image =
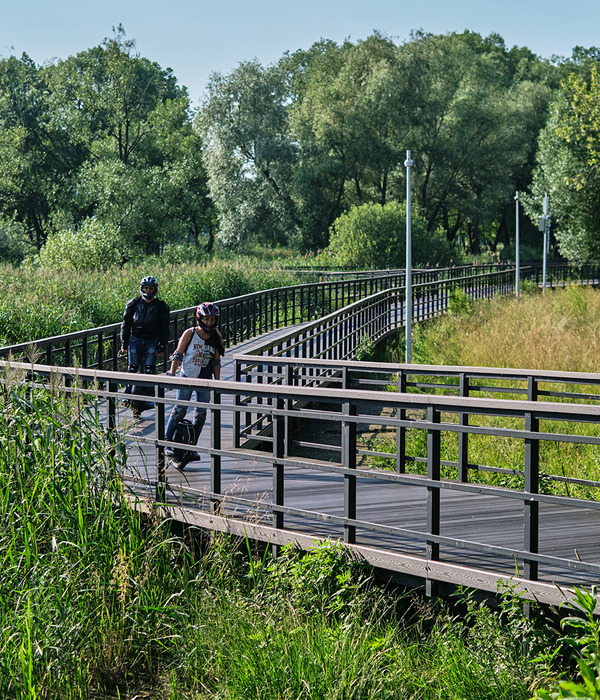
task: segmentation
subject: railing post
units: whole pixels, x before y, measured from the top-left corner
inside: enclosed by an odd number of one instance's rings
[[[347,421],[342,421],[341,428],[341,437],[342,459],[343,464],[347,469],[356,470],[356,422]],[[356,475],[344,475],[344,518],[351,520],[356,520]],[[344,524],[344,542],[350,544],[355,543],[356,539],[356,529],[355,525],[349,524]],[[348,417],[356,415],[356,407],[346,400],[342,407],[343,414]]]
[[[98,342],[97,351],[97,368],[101,370],[103,369],[104,361],[104,342],[103,333],[99,331],[98,336],[97,344]]]
[[[439,429],[432,427],[427,430],[427,476],[429,480],[439,482],[441,475],[441,451],[440,446],[441,442]],[[427,533],[431,535],[440,535],[440,487],[431,485],[427,487]],[[439,559],[439,543],[433,540],[426,540],[426,559],[434,561]],[[427,410],[427,420],[433,426],[440,424],[440,412],[433,406],[429,406]],[[425,591],[427,596],[435,596],[437,586],[432,579],[427,577]]]
[[[241,395],[236,393],[234,397],[234,409],[232,418],[233,432],[233,444],[235,448],[239,448],[241,444],[241,412],[239,409],[242,404],[242,399]],[[241,382],[241,361],[236,358],[234,366],[234,382]]]
[[[88,337],[86,334],[82,339],[82,349],[81,366],[87,369],[89,365],[88,352]]]
[[[539,440],[535,438],[525,438],[524,491],[531,496],[524,500],[524,550],[531,553],[538,553],[539,547],[539,503],[536,498],[539,491]],[[525,559],[524,566],[524,578],[531,580],[538,580],[538,561]],[[525,430],[536,434],[539,430],[539,420],[532,411],[525,414]],[[528,401],[537,401],[537,383],[534,377],[530,377],[528,383]]]
[[[157,481],[156,501],[161,502],[166,502],[166,473],[165,448],[155,443],[156,455]],[[165,432],[165,405],[161,399],[164,399],[165,393],[163,384],[155,384],[155,440],[162,440]]]
[[[274,402],[275,412],[273,418],[273,506],[284,506],[284,465],[282,461],[284,453],[285,428],[283,418],[281,411],[284,407],[284,400],[278,396]],[[283,529],[284,525],[284,514],[274,508],[272,516],[273,527],[279,529]],[[273,556],[277,556],[279,547],[275,544],[273,547]]]
[[[113,458],[116,456],[115,448],[117,432],[116,405],[116,397],[118,390],[118,384],[112,381],[108,383],[109,396],[107,404],[107,418],[108,428],[111,438],[111,442],[109,450],[110,454]]]
[[[468,482],[468,433],[464,432],[459,432],[458,437],[458,480],[461,482]],[[461,373],[459,381],[460,397],[468,397],[470,388],[469,380],[465,373]],[[467,413],[461,413],[459,416],[459,426],[468,426],[469,422],[469,417]]]
[[[396,471],[399,473],[405,473],[406,469],[406,429],[403,425],[396,428],[396,439],[397,443],[396,458]],[[398,371],[397,384],[397,389],[398,393],[406,393],[406,373],[402,370]],[[406,409],[399,409],[398,414],[400,420],[406,420]]]
[[[290,449],[292,441],[292,420],[291,416],[287,415],[284,418],[284,456],[290,456]],[[294,374],[294,367],[291,363],[285,366],[285,384],[291,387],[297,384]],[[285,401],[286,410],[290,411],[292,407],[293,398],[288,398]]]
[[[221,495],[221,455],[217,453],[221,448],[221,435],[222,411],[220,407],[221,401],[221,395],[218,390],[212,389],[210,395],[212,407],[211,410],[211,423],[210,427],[211,443],[211,447],[214,451],[210,454],[210,489],[213,494]],[[213,512],[219,512],[221,503],[218,499],[213,498],[212,503],[212,508]]]
[[[112,365],[113,371],[118,371],[118,366],[120,346],[119,330],[115,329],[112,334],[112,340],[111,344],[112,348]],[[165,349],[165,358],[168,353]],[[166,363],[166,359],[163,359],[163,363]]]

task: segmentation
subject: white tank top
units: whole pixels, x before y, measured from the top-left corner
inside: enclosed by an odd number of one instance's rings
[[[198,332],[194,330],[180,366],[180,375],[191,378],[196,378],[200,376],[204,378],[212,378],[212,373],[213,361],[215,357],[216,351],[213,338],[205,340],[199,336]]]

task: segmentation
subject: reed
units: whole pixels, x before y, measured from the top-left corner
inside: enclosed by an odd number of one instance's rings
[[[232,699],[330,698],[359,699],[466,697],[475,698],[528,698],[531,674],[539,668],[522,649],[518,626],[476,611],[471,621],[457,624],[454,612],[413,594],[393,592],[377,586],[364,563],[349,558],[342,545],[327,544],[305,554],[288,547],[277,559],[254,551],[247,543],[214,535],[200,557],[190,547],[190,538],[175,535],[167,522],[155,518],[143,519],[128,506],[120,482],[122,446],[112,443],[93,406],[80,397],[30,387],[17,375],[3,377],[0,401],[0,697],[13,698],[207,698]],[[485,628],[485,635],[468,632],[476,623]],[[509,645],[511,654],[497,653]]]
[[[513,297],[498,297],[476,302],[458,302],[450,306],[450,313],[416,328],[413,357],[417,363],[516,368],[584,372],[600,372],[600,292],[591,287],[574,285],[542,293],[528,293],[517,299]]]
[[[224,299],[265,289],[296,284],[297,280],[293,274],[254,259],[238,258],[225,261],[210,261],[206,263],[173,264],[157,259],[125,267],[93,272],[73,271],[69,273],[41,268],[17,268],[6,264],[0,265],[0,344],[8,345],[114,323],[121,321],[126,301],[139,293],[139,280],[148,274],[154,274],[159,280],[159,293],[172,309],[187,308],[208,300]]]

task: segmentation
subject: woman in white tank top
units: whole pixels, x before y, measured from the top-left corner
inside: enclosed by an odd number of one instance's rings
[[[196,313],[197,325],[193,328],[186,329],[180,338],[177,348],[171,357],[171,367],[167,374],[193,378],[211,378],[220,379],[220,360],[224,352],[221,336],[216,326],[219,315],[219,308],[214,303],[206,302],[197,307]],[[187,406],[176,405],[172,410],[165,431],[165,441],[172,441],[179,424],[186,416]],[[204,389],[180,388],[177,394],[177,401],[189,401],[194,392],[198,403],[206,403],[209,399],[209,391]],[[196,444],[199,438],[206,419],[206,406],[197,406],[194,410],[194,440],[191,444]],[[185,457],[173,464],[181,470],[191,459],[199,459],[197,453],[185,452]],[[165,453],[168,457],[175,457],[175,451],[167,446]]]

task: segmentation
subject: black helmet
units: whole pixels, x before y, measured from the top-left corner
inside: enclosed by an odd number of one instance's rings
[[[218,306],[211,302],[204,302],[197,307],[196,312],[196,317],[198,325],[208,334],[212,335],[216,329],[216,326],[208,326],[202,322],[202,318],[205,316],[214,316],[218,318],[220,316],[220,312]]]
[[[140,285],[140,291],[144,299],[148,301],[152,299],[157,295],[158,289],[158,283],[157,279],[153,276],[146,276],[141,280]],[[143,287],[149,287],[153,287],[154,291],[150,293],[144,292]]]

